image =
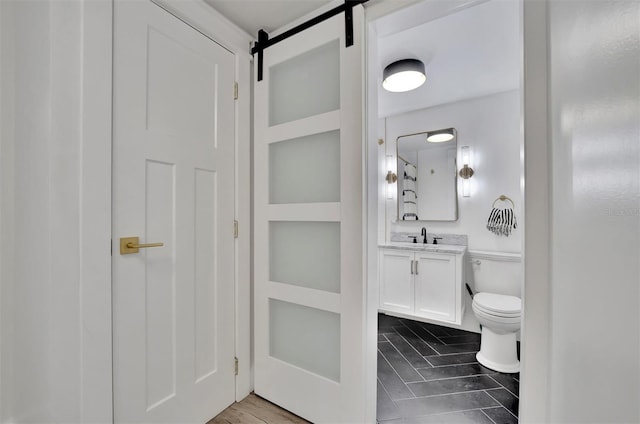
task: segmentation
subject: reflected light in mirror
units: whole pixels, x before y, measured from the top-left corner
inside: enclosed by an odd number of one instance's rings
[[[453,128],[448,128],[450,129],[446,129],[430,132],[427,135],[427,141],[435,143],[451,141],[454,137],[454,132]]]

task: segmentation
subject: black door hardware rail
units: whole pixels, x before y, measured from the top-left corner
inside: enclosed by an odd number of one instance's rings
[[[345,12],[345,35],[346,47],[353,46],[353,7],[366,2],[369,0],[346,0],[343,4],[303,23],[270,39],[267,32],[260,28],[258,34],[258,39],[254,44],[251,51],[252,55],[258,54],[257,61],[258,59],[257,81],[262,81],[263,77],[263,53],[265,49],[303,31],[340,13]]]

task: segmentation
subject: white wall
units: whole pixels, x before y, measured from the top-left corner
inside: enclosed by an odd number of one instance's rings
[[[521,111],[519,90],[514,90],[488,96],[420,110],[386,118],[386,154],[395,156],[396,138],[404,134],[452,127],[456,128],[458,137],[458,149],[463,146],[471,146],[475,175],[471,178],[472,192],[470,197],[462,197],[459,184],[458,204],[459,218],[454,222],[430,221],[417,223],[403,222],[393,223],[397,218],[396,199],[388,200],[386,206],[387,237],[389,241],[389,231],[419,231],[424,225],[430,233],[468,234],[469,249],[520,253],[522,246],[522,227],[517,228],[510,237],[496,236],[485,228],[494,200],[503,193],[514,200],[516,216],[522,221],[521,188]]]
[[[640,82],[640,3],[636,1],[609,1],[573,2],[554,0],[549,3],[550,33],[550,97],[552,180],[551,280],[550,421],[591,423],[640,422]]]
[[[7,199],[13,198],[13,185],[10,179],[13,173],[13,156],[12,145],[4,141],[13,139],[13,103],[13,90],[12,86],[13,78],[13,17],[8,3],[0,3],[0,283],[9,280],[12,274],[12,243],[10,225],[13,221],[12,208],[7,208]],[[5,300],[11,296],[10,285],[0,284],[0,422],[5,422],[10,414],[8,409],[10,401],[9,390],[11,379],[11,367],[2,365],[11,363],[11,342],[9,330],[11,326],[11,302]]]
[[[107,254],[110,244],[110,35],[111,3],[107,1],[81,2],[4,1],[0,3],[2,22],[2,129],[0,144],[2,167],[0,225],[2,257],[0,281],[2,306],[0,376],[2,422],[111,422],[110,329],[110,260]]]

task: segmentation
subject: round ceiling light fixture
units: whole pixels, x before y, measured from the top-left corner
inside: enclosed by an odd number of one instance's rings
[[[388,91],[393,92],[404,92],[412,90],[419,87],[426,81],[425,66],[422,61],[415,59],[403,59],[390,64],[383,70],[383,88]]]
[[[450,128],[446,129],[428,132],[427,137],[427,141],[430,142],[437,143],[442,142],[446,142],[451,140],[455,137],[454,128]]]

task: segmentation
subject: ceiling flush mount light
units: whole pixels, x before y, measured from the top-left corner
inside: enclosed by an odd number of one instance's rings
[[[412,90],[422,85],[426,80],[425,67],[422,61],[415,59],[403,59],[390,64],[383,70],[383,88],[388,91],[393,92],[404,92]]]
[[[452,127],[447,129],[432,131],[427,133],[427,141],[430,142],[437,143],[442,142],[446,142],[452,140],[455,136],[455,131]]]

